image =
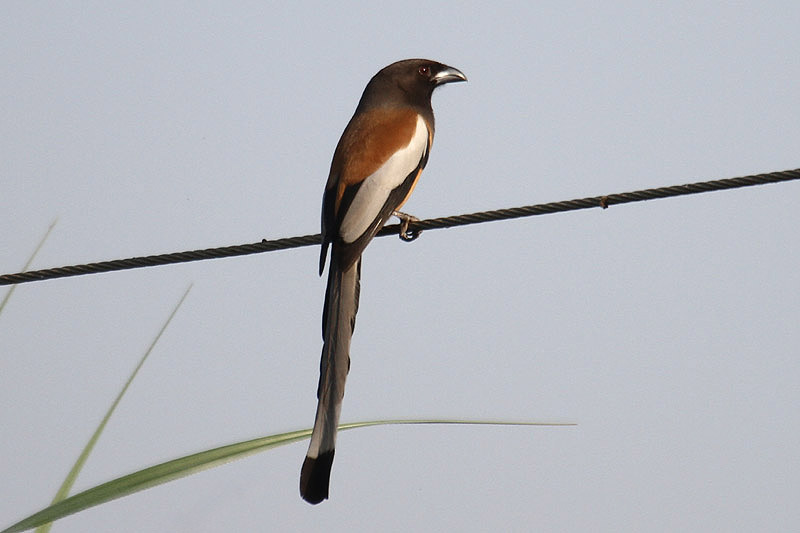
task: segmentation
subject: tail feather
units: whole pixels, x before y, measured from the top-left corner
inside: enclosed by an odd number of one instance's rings
[[[306,456],[302,467],[300,484],[302,497],[308,502],[313,504],[317,504],[328,498],[329,488],[330,473],[334,456],[334,450],[322,454],[315,458]]]
[[[335,448],[336,435],[346,379],[350,364],[349,355],[350,341],[354,330],[360,290],[360,259],[346,270],[341,270],[336,260],[332,257],[329,273],[323,316],[323,346],[320,365],[320,377],[318,389],[318,403],[314,427],[308,451],[301,471],[300,488],[301,495],[306,501],[316,504],[328,497],[329,479]]]

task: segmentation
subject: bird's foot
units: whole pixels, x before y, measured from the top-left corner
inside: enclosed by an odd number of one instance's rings
[[[400,227],[399,236],[403,241],[409,242],[414,240],[420,235],[422,230],[409,230],[409,222],[417,222],[420,220],[416,217],[399,211],[394,211],[392,214],[400,219]]]

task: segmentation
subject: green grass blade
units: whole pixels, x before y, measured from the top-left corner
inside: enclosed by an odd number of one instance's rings
[[[51,503],[54,504],[65,499],[73,485],[113,413],[141,368],[188,295],[192,287],[191,283],[149,346],[108,410],[84,448],[60,487]],[[37,528],[37,533],[48,533],[53,523],[47,523]]]
[[[57,217],[49,226],[46,232],[24,266],[22,272],[28,271],[34,259],[42,247],[52,231],[58,220]],[[17,285],[12,285],[0,303],[0,314],[1,314],[8,301],[16,288]]]
[[[0,533],[12,533],[24,531],[100,504],[161,484],[278,446],[306,439],[311,436],[311,429],[297,431],[264,437],[220,447],[183,457],[153,466],[99,485],[60,501],[28,517],[4,530]],[[565,423],[507,422],[485,421],[430,420],[387,420],[352,423],[340,425],[340,430],[345,430],[382,425],[413,424],[458,424],[537,426],[571,426],[576,424]]]

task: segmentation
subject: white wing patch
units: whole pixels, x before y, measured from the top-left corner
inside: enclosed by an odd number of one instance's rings
[[[394,153],[385,163],[363,181],[345,215],[341,223],[339,232],[344,242],[351,243],[355,241],[364,234],[375,220],[388,198],[391,191],[401,185],[406,178],[419,164],[427,147],[429,134],[426,123],[422,117],[418,116],[414,133],[408,145]]]

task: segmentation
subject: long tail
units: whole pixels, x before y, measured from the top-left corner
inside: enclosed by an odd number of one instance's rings
[[[310,503],[316,504],[328,498],[329,480],[334,455],[337,430],[346,381],[350,363],[349,356],[350,343],[354,328],[359,298],[361,261],[360,257],[347,271],[341,271],[332,253],[323,314],[323,346],[320,365],[320,377],[317,395],[318,403],[315,422],[308,451],[301,470],[300,487],[301,496]]]

